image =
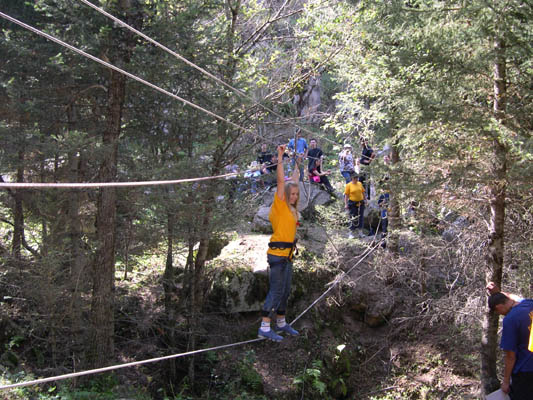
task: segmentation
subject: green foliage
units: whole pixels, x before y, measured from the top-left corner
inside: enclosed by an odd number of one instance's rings
[[[32,386],[13,389],[5,393],[4,400],[24,400],[28,399],[45,400],[111,400],[124,397],[134,400],[147,400],[152,397],[143,392],[143,390],[132,387],[126,389],[118,387],[118,383],[115,377],[110,375],[92,380],[88,385],[73,388],[67,383],[61,383],[57,386]],[[0,379],[0,383],[5,384],[37,379],[33,376],[22,371],[13,374],[5,373]]]
[[[242,359],[238,360],[237,362],[231,361],[233,366],[229,371],[224,366],[223,371],[224,375],[220,377],[213,377],[216,381],[220,378],[220,383],[215,383],[216,398],[222,400],[231,400],[235,399],[246,400],[267,400],[263,393],[263,387],[262,378],[255,368],[256,355],[254,351],[250,350],[245,353]],[[224,356],[220,357],[220,352],[217,361],[223,364],[228,361]]]
[[[263,385],[261,376],[257,372],[254,367],[254,363],[256,359],[255,352],[251,350],[245,353],[243,360],[239,362],[237,366],[237,370],[240,376],[242,386],[253,393],[259,394],[263,393]]]
[[[336,346],[334,355],[332,361],[332,367],[330,371],[331,379],[329,386],[334,393],[338,392],[344,396],[346,396],[348,392],[347,380],[350,376],[352,372],[351,356],[349,351],[347,350],[345,343],[340,345]]]
[[[24,341],[24,337],[20,335],[16,335],[12,337],[11,337],[8,343],[5,344],[5,348],[8,350],[11,350],[17,347]]]
[[[306,367],[302,373],[293,379],[293,384],[310,394],[314,398],[318,398],[317,396],[321,396],[320,398],[327,398],[327,384],[323,380],[322,373],[323,365],[322,360],[313,360],[311,369]]]

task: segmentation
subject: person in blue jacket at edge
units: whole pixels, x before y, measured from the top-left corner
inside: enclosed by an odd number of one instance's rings
[[[490,295],[488,305],[491,311],[504,316],[500,346],[504,353],[504,373],[501,390],[509,395],[512,400],[533,400],[533,351],[533,347],[529,346],[531,333],[533,325],[533,299],[524,299],[516,295],[501,292],[496,284],[490,282],[487,286],[487,290]]]

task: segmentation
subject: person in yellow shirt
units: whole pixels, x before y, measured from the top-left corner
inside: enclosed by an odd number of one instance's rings
[[[296,229],[298,224],[299,176],[299,167],[294,168],[292,179],[285,184],[283,161],[286,145],[280,145],[277,149],[278,154],[277,171],[277,189],[274,195],[274,199],[269,216],[273,231],[269,244],[269,248],[267,252],[267,260],[270,268],[269,283],[269,291],[262,309],[262,321],[258,333],[258,337],[265,338],[279,343],[283,338],[280,333],[296,336],[300,334],[285,321],[287,302],[290,293],[292,274],[292,259],[296,244]],[[276,321],[275,332],[270,326],[272,313],[276,313]]]
[[[349,212],[350,218],[350,228],[349,238],[352,239],[356,230],[359,229],[359,238],[364,236],[363,232],[365,201],[364,196],[365,190],[360,182],[359,182],[357,173],[353,172],[351,175],[351,181],[346,184],[344,193],[345,207]]]

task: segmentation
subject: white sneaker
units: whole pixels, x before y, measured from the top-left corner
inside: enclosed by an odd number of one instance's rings
[[[355,237],[353,233],[351,231],[348,236],[349,239],[354,239]]]

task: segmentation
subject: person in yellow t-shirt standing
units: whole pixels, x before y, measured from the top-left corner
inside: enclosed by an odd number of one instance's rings
[[[359,228],[359,238],[364,236],[363,232],[365,201],[364,196],[365,190],[362,184],[358,180],[358,174],[354,172],[351,175],[351,181],[346,184],[344,193],[345,207],[349,211],[350,219],[350,230],[349,237],[350,239],[354,238],[355,231]]]
[[[296,336],[300,334],[285,321],[287,302],[290,293],[292,274],[292,259],[296,244],[296,230],[298,222],[299,178],[299,165],[294,169],[291,181],[285,182],[283,161],[286,145],[280,145],[277,149],[278,154],[277,171],[277,189],[274,195],[274,199],[269,216],[273,231],[269,244],[269,248],[267,252],[267,260],[270,268],[269,281],[269,291],[262,309],[262,321],[257,336],[278,342],[284,340],[280,333]],[[274,312],[276,316],[275,332],[270,328],[271,316]],[[299,164],[299,158],[295,161]]]

